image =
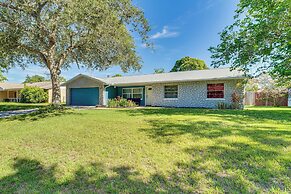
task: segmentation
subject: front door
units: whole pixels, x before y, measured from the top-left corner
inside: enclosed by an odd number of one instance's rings
[[[146,106],[152,106],[152,97],[153,99],[152,94],[153,94],[152,87],[151,86],[147,86],[145,87],[146,91]]]

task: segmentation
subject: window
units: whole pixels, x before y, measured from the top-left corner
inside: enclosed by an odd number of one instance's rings
[[[219,83],[217,84],[207,84],[207,98],[224,98],[224,83]]]
[[[178,98],[178,85],[173,85],[169,86],[165,86],[164,89],[164,98]]]
[[[8,94],[8,98],[16,98],[17,95],[15,91],[9,91]]]
[[[143,88],[123,88],[122,91],[122,97],[126,99],[133,98],[137,98],[142,99],[143,97]]]

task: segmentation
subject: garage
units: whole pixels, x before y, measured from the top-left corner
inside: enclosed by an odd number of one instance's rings
[[[99,88],[97,87],[93,87],[95,88],[71,88],[71,105],[78,106],[95,106],[99,104]]]

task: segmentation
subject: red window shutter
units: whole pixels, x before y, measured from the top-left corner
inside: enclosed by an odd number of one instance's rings
[[[219,83],[217,84],[207,84],[207,98],[224,98],[224,83]]]

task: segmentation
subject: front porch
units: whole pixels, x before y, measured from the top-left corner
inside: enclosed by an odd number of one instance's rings
[[[134,102],[140,106],[145,106],[150,105],[149,102],[150,104],[149,94],[153,94],[151,93],[149,93],[148,90],[151,92],[151,86],[150,88],[147,86],[105,86],[104,90],[105,88],[104,101],[106,106],[107,104],[108,99],[112,99],[120,97],[126,99],[134,101]]]
[[[21,98],[20,99],[20,94],[19,90],[6,90],[4,91],[0,91],[0,101],[11,102],[20,102]]]

